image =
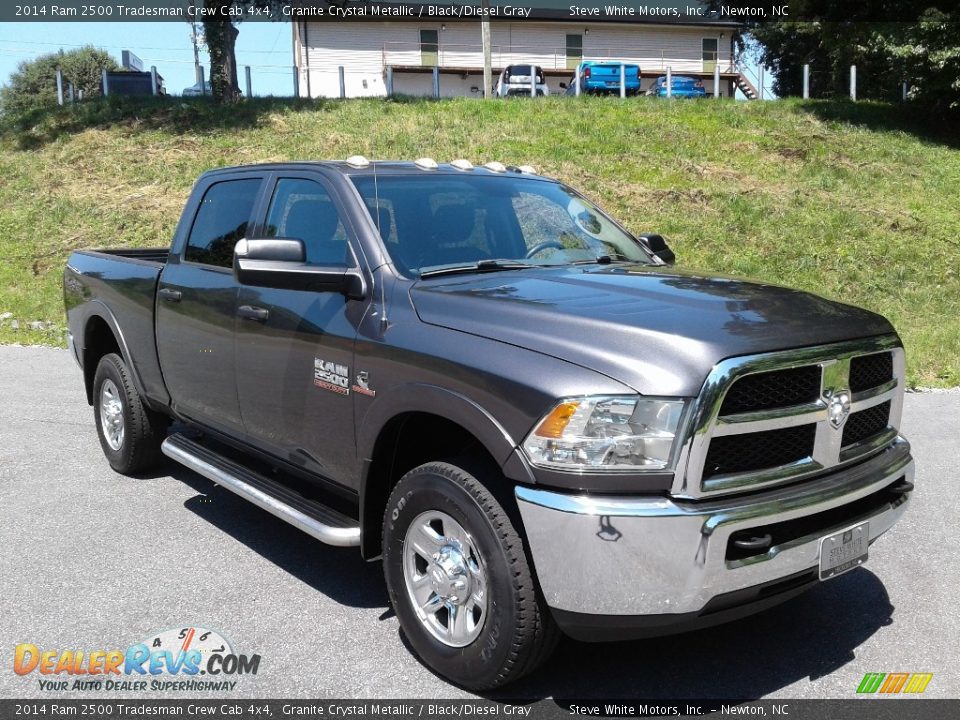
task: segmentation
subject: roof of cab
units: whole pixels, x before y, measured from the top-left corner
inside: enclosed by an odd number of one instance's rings
[[[467,170],[457,168],[448,163],[438,163],[436,168],[428,169],[419,166],[412,161],[372,161],[366,167],[358,167],[341,160],[336,161],[296,161],[248,164],[218,168],[207,171],[203,175],[209,175],[242,171],[272,171],[322,169],[331,170],[349,176],[382,175],[438,174],[459,176],[475,174],[485,176],[515,177],[520,176],[532,179],[551,180],[538,174],[522,171],[519,166],[505,165],[506,171],[496,171],[478,164]]]

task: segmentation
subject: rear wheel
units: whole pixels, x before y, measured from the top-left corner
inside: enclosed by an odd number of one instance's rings
[[[406,637],[420,658],[433,670],[466,689],[479,690],[502,686],[533,670],[552,652],[559,634],[535,586],[521,538],[500,504],[473,474],[455,464],[435,461],[413,469],[399,481],[388,502],[384,520],[383,553],[384,570],[391,601]]]
[[[94,376],[93,393],[95,421],[102,449],[111,467],[118,472],[128,474],[145,471],[158,464],[162,457],[160,446],[165,436],[169,422],[168,418],[145,407],[133,383],[124,361],[117,354],[111,353],[101,357]]]

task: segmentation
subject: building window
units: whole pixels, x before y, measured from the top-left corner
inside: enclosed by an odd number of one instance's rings
[[[566,34],[566,60],[568,69],[575,69],[583,59],[583,36],[580,34]]]
[[[439,65],[439,52],[438,30],[422,29],[419,32],[420,41],[421,65],[431,67]]]
[[[718,38],[702,38],[702,59],[704,72],[713,72],[718,62]]]

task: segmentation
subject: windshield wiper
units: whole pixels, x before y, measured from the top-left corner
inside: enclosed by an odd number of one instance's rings
[[[616,255],[605,254],[589,260],[580,260],[571,262],[570,265],[604,264],[610,264],[616,262],[635,262],[621,255]]]
[[[443,275],[471,273],[481,273],[534,268],[543,266],[507,260],[493,259],[486,259],[472,263],[425,270],[420,273],[421,278],[433,277]]]

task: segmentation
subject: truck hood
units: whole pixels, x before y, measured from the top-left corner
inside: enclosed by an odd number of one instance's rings
[[[723,358],[796,348],[893,333],[892,327],[883,317],[868,311],[795,290],[768,284],[642,265],[620,265],[516,270],[479,275],[440,277],[418,281],[411,289],[412,301],[421,321],[537,351],[600,372],[647,395],[696,396],[712,367]]]

